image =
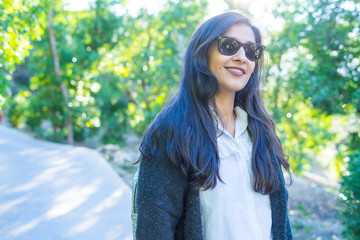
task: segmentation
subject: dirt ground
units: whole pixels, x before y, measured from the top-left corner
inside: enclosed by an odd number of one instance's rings
[[[339,187],[335,178],[327,177],[310,172],[305,172],[303,177],[294,176],[294,181],[292,185],[288,186],[289,196],[289,215],[293,231],[294,239],[325,240],[334,240],[343,239],[341,233],[344,229],[336,212],[339,193],[338,191]]]
[[[334,175],[330,174],[323,169],[313,167],[312,171],[304,172],[302,176],[294,176],[294,181],[292,185],[287,186],[289,193],[289,215],[294,238],[296,240],[342,240],[341,232],[344,228],[341,223],[336,211],[339,193],[338,191],[339,187],[338,181]],[[133,177],[138,167],[130,164],[137,159],[138,155],[137,148],[131,145],[124,148],[119,149],[115,147],[114,149],[100,149],[100,151],[109,161],[121,177],[131,186]]]

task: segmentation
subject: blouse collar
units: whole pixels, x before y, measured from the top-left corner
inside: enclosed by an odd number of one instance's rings
[[[236,121],[235,138],[236,138],[245,132],[248,126],[248,114],[243,109],[238,106],[237,105],[234,109],[236,117]],[[210,109],[212,113],[214,118],[218,124],[218,126],[219,130],[224,132],[224,128],[219,123],[219,118],[215,111],[213,107],[210,106]]]
[[[236,106],[234,110],[235,110],[236,118],[237,121],[236,126],[235,137],[237,137],[246,131],[246,130],[248,126],[248,116],[247,112],[242,109],[238,106]]]

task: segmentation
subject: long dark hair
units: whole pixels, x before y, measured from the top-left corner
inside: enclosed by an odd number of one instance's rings
[[[159,138],[167,138],[166,151],[170,160],[179,167],[188,178],[193,189],[208,189],[216,187],[218,178],[221,182],[219,174],[219,156],[217,144],[217,130],[209,106],[210,102],[215,107],[215,111],[219,114],[215,101],[215,97],[219,89],[219,84],[215,75],[210,72],[207,62],[208,50],[217,37],[225,32],[236,23],[244,23],[251,27],[254,33],[256,42],[261,44],[261,36],[259,30],[243,15],[237,12],[226,12],[210,19],[201,24],[195,31],[186,50],[179,91],[164,107],[150,126],[144,136],[140,149],[142,154],[154,154],[156,150],[156,143]],[[268,194],[276,190],[280,186],[279,163],[289,172],[289,164],[282,148],[281,143],[275,132],[274,123],[265,109],[259,87],[261,74],[263,70],[263,63],[262,59],[256,62],[254,70],[246,86],[236,93],[234,106],[239,106],[248,113],[248,131],[253,143],[252,159],[253,187],[255,191],[264,194]],[[165,129],[165,135],[158,136],[159,129]]]

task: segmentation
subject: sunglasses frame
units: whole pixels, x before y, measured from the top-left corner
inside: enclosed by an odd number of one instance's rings
[[[231,56],[235,54],[241,47],[243,47],[245,52],[245,56],[250,60],[253,61],[257,61],[262,58],[263,51],[267,48],[263,45],[258,43],[243,43],[232,37],[224,35],[220,35],[217,37],[218,43],[218,49],[219,53],[220,53],[227,56]],[[221,49],[220,45],[221,43],[221,39],[225,39],[223,38],[227,38],[237,42],[238,46],[238,47],[234,53],[232,54],[227,54],[223,53],[220,49]],[[248,50],[250,45],[255,45],[261,48],[259,48],[261,52],[259,55],[261,57],[257,58],[249,58],[248,54]],[[253,54],[254,56],[256,55],[254,54]]]

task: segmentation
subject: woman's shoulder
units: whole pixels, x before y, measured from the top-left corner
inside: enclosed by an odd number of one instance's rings
[[[154,134],[160,137],[165,138],[167,137],[168,133],[173,127],[172,114],[167,111],[163,111],[159,113],[151,124],[148,130],[151,134]]]
[[[158,166],[159,170],[161,168],[167,169],[167,171],[173,175],[179,174],[179,176],[184,177],[184,173],[180,167],[182,162],[181,154],[177,154],[178,152],[178,145],[179,141],[174,140],[178,138],[176,138],[174,132],[174,125],[171,121],[171,116],[163,114],[159,114],[154,120],[147,131],[140,145],[139,149],[141,153],[140,163],[143,162],[143,166],[146,166],[145,162],[152,166]]]
[[[140,151],[143,153],[152,153],[156,150],[157,151],[166,150],[166,144],[171,140],[170,136],[173,128],[171,125],[172,125],[171,118],[170,114],[169,114],[165,112],[160,112],[153,121],[148,128],[145,133],[141,144],[140,147]]]

